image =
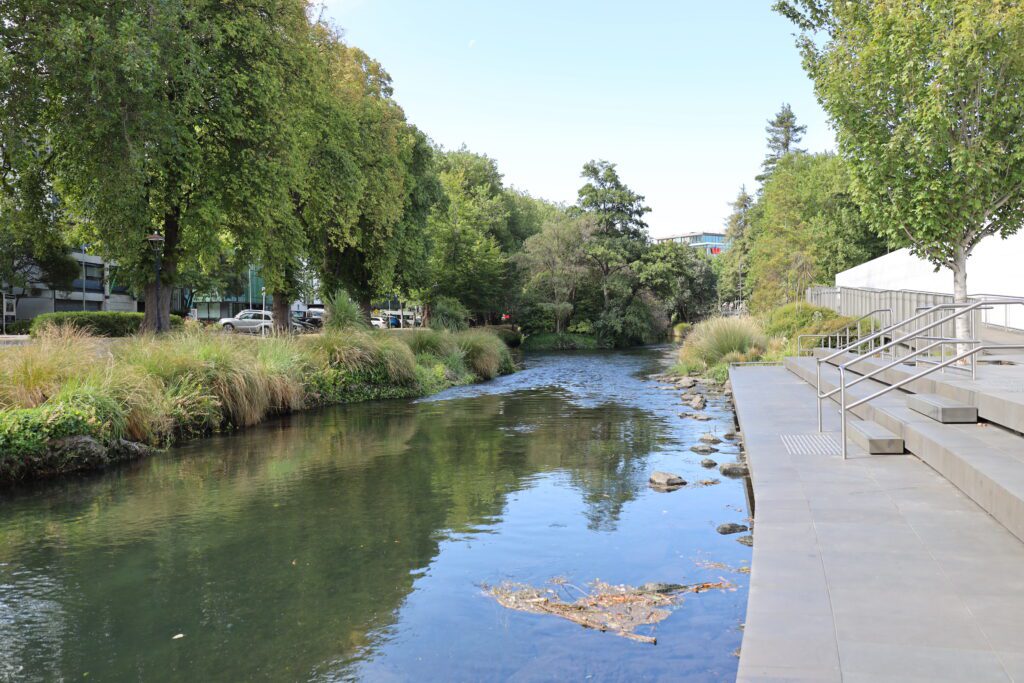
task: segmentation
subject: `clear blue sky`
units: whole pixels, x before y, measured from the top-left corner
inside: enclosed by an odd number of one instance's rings
[[[382,63],[394,78],[395,96],[410,120],[445,148],[467,147],[496,159],[507,183],[549,200],[575,202],[582,163],[593,158],[615,162],[625,183],[645,196],[653,210],[648,219],[653,236],[703,229],[720,229],[741,184],[753,190],[764,148],[766,120],[788,101],[808,130],[802,146],[814,152],[834,148],[834,141],[794,46],[791,25],[770,11],[770,0],[652,1],[536,0],[327,0],[326,13],[351,42]]]

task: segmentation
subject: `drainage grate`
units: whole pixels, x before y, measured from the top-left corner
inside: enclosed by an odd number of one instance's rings
[[[814,433],[810,434],[780,435],[789,455],[838,455],[840,450],[839,445],[835,439],[829,434]]]

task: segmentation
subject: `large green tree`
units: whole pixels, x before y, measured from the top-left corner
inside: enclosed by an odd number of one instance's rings
[[[587,256],[587,245],[595,230],[593,219],[586,216],[570,216],[562,214],[547,222],[540,231],[526,240],[523,251],[517,258],[527,273],[525,285],[526,293],[547,316],[552,323],[554,333],[565,333],[574,311],[577,298],[589,279],[590,271]]]
[[[1024,218],[1024,98],[1024,6],[1017,2],[986,0],[875,0],[871,2],[847,2],[839,0],[795,0],[775,3],[776,9],[793,20],[802,31],[799,43],[818,96],[835,125],[840,150],[849,163],[855,197],[874,229],[939,267],[949,268],[953,272],[955,300],[967,300],[967,260],[975,246],[988,235],[1008,236],[1019,229]],[[967,337],[967,320],[960,319],[956,335]]]
[[[726,238],[729,244],[728,249],[717,258],[721,274],[717,284],[721,301],[731,303],[747,299],[746,284],[750,247],[750,228],[754,199],[746,190],[745,186],[740,189],[735,200],[730,203],[731,211],[726,224]]]

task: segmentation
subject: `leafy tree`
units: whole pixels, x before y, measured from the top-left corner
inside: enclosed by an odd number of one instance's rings
[[[736,198],[730,205],[732,211],[727,219],[726,236],[730,247],[716,259],[721,269],[721,275],[718,281],[718,289],[721,301],[730,302],[746,300],[745,284],[747,275],[750,247],[750,226],[755,199],[746,191],[745,185],[740,190]]]
[[[798,125],[796,116],[788,103],[783,103],[779,112],[769,121],[766,127],[768,152],[762,164],[762,173],[757,179],[762,182],[768,178],[774,170],[778,160],[790,153],[802,153],[806,151],[796,147],[806,131],[806,125]]]
[[[71,215],[78,218],[82,240],[119,264],[120,273],[145,292],[148,330],[168,317],[171,286],[165,286],[157,302],[147,233],[162,233],[165,284],[178,283],[180,263],[215,260],[225,233],[243,252],[253,250],[289,219],[287,193],[293,183],[295,130],[290,117],[308,24],[303,0],[275,0],[260,7],[203,2],[141,4],[125,0],[107,2],[53,3],[42,0],[12,0],[1,5],[5,68],[14,71],[16,84],[3,111],[50,150],[44,163]],[[34,106],[23,104],[27,97],[37,98]]]
[[[527,239],[519,259],[527,274],[525,286],[527,294],[537,301],[539,307],[549,316],[555,333],[564,333],[573,314],[578,294],[589,278],[589,270],[586,250],[588,242],[596,228],[592,218],[585,216],[574,217],[562,215],[546,223],[540,232]]]
[[[672,242],[663,242],[654,245],[645,253],[637,267],[639,281],[653,293],[659,302],[663,302],[674,322],[693,322],[709,315],[714,309],[717,298],[716,279],[709,257],[688,245]]]
[[[836,273],[884,253],[885,243],[874,235],[849,193],[851,183],[846,162],[832,154],[791,154],[780,159],[775,171],[767,181],[755,208],[750,211],[745,240],[749,247],[746,278],[753,309],[762,310],[801,299],[806,288],[816,282],[831,281]]]
[[[879,0],[869,3],[826,0],[777,1],[775,8],[795,22],[802,32],[799,44],[819,98],[836,126],[839,148],[850,164],[853,194],[874,229],[936,265],[953,271],[955,300],[962,303],[968,296],[966,262],[974,247],[988,235],[1009,236],[1020,228],[1024,214],[1024,148],[1019,141],[1024,119],[1024,8],[1019,3],[984,0],[940,0],[924,3],[901,0]],[[959,337],[967,337],[967,321],[961,318],[956,330]]]

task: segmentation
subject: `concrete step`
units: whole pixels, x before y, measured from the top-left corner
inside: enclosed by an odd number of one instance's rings
[[[852,442],[857,444],[870,454],[903,454],[905,449],[903,439],[876,422],[868,420],[850,420],[848,424],[848,436]]]
[[[978,408],[945,397],[937,394],[921,394],[907,395],[906,402],[907,407],[938,422],[946,424],[963,423],[976,423],[978,419]]]
[[[964,371],[949,369],[945,372],[936,372],[907,384],[903,388],[909,392],[939,395],[965,405],[976,407],[978,411],[978,418],[1024,434],[1024,364],[1012,359],[1013,365],[995,365],[988,363],[978,363],[977,378],[973,379]],[[912,376],[923,370],[924,366],[914,367],[902,364],[878,374],[876,378],[885,383],[893,383]],[[892,361],[873,357],[864,359],[848,370],[857,374],[862,374],[881,367]],[[838,364],[856,358],[850,354],[844,354],[824,365]]]
[[[1021,434],[993,423],[941,423],[909,408],[907,402],[908,394],[901,390],[893,391],[862,405],[851,411],[858,418],[875,422],[903,439],[906,449],[927,464],[962,491],[1018,538],[1024,541],[1024,438]],[[815,358],[787,358],[784,366],[813,387],[815,382]],[[866,380],[847,390],[848,401],[854,401],[877,391],[885,385],[871,380]],[[821,369],[821,390],[826,393],[838,386],[838,369],[829,364],[822,364]],[[834,398],[823,407],[835,420],[836,406]],[[853,418],[849,425],[857,423]]]

